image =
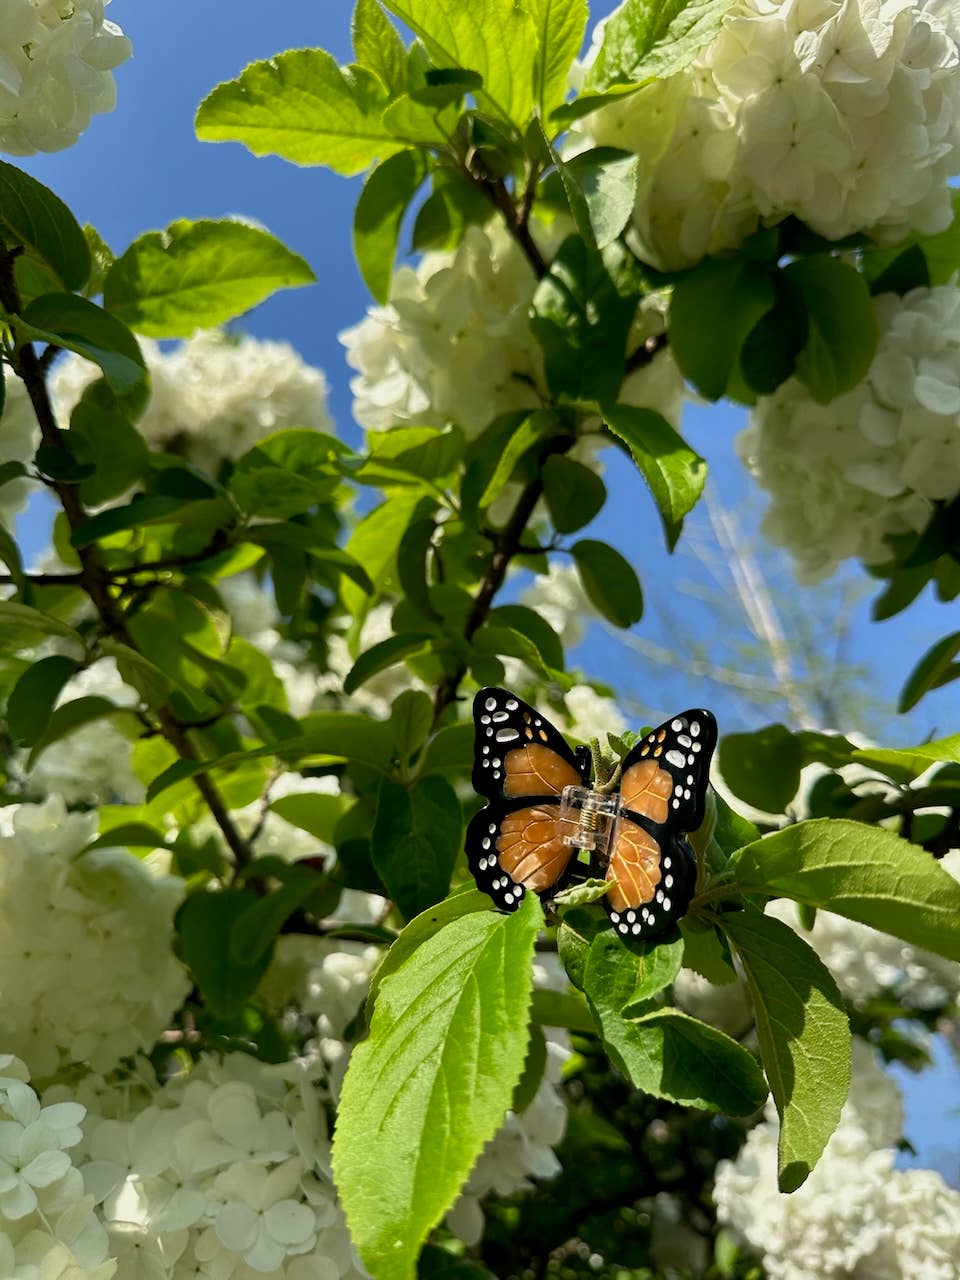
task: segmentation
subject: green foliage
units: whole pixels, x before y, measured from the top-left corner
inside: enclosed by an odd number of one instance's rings
[[[602,45],[586,79],[586,90],[602,90],[619,83],[634,83],[672,74],[691,62],[701,48],[716,34],[732,0],[668,0],[665,4],[652,0],[626,0],[606,25]]]
[[[868,289],[863,277],[849,264],[827,255],[816,255],[790,264],[783,272],[783,281],[806,311],[808,328],[806,341],[796,357],[795,375],[807,386],[815,400],[825,404],[852,388],[865,376],[874,355],[878,336],[877,320]]]
[[[729,863],[738,888],[745,893],[767,893],[844,915],[950,959],[960,960],[960,886],[924,851],[884,829],[841,819],[819,819],[799,823],[742,848]]]
[[[66,205],[52,192],[35,179],[13,165],[0,161],[0,242],[8,248],[21,247],[31,261],[53,272],[52,287],[78,291],[86,283],[91,271],[90,251],[82,229]]]
[[[764,1069],[781,1119],[778,1180],[781,1192],[794,1191],[805,1181],[836,1127],[850,1084],[850,1032],[841,996],[832,977],[812,949],[787,926],[754,910],[724,914],[719,922],[737,950],[749,984]]]
[[[898,703],[898,710],[902,713],[909,711],[931,690],[942,687],[960,677],[960,662],[955,661],[960,653],[960,632],[954,632],[935,643],[919,661],[904,684]]]
[[[491,912],[472,912],[457,918],[424,942],[398,970],[380,982],[369,1038],[355,1050],[342,1088],[333,1157],[334,1170],[352,1236],[366,1264],[381,1280],[404,1280],[414,1275],[415,1260],[426,1237],[450,1205],[484,1145],[500,1124],[522,1073],[527,1044],[533,945],[542,917],[536,896],[528,894],[518,911],[507,917]]]
[[[232,220],[178,220],[163,231],[143,234],[108,268],[103,286],[105,307],[136,332],[155,338],[188,338],[199,328],[212,328],[251,309],[280,288],[310,284],[316,279],[306,262],[263,229]]]
[[[409,920],[442,900],[447,893],[462,839],[462,819],[460,803],[451,785],[438,775],[420,779],[410,789],[385,777],[380,782],[372,841],[373,864],[404,917]]]
[[[605,1047],[613,1063],[636,1087],[653,1096],[731,1115],[750,1115],[762,1105],[766,1091],[759,1068],[751,1054],[728,1036],[675,1009],[657,1009],[629,1018],[620,1010],[635,1003],[635,992],[656,984],[649,966],[642,964],[609,928],[599,933],[590,945],[582,980]],[[672,959],[657,962],[663,974],[672,966]]]
[[[960,265],[960,194],[954,191],[952,197],[954,216],[952,222],[944,231],[928,236],[912,233],[893,248],[868,247],[863,253],[862,262],[863,273],[873,292],[881,292],[885,288],[901,292],[908,291],[898,287],[906,267],[910,271],[909,280],[911,285],[941,286],[948,283]],[[916,264],[918,251],[923,265],[918,272]]]
[[[652,410],[619,404],[604,409],[604,420],[612,432],[627,445],[630,454],[647,483],[660,512],[668,547],[672,551],[682,531],[683,519],[693,508],[701,495],[706,479],[707,470],[705,461],[688,446],[664,418]]]
[[[178,953],[191,972],[204,1000],[214,1014],[225,1017],[237,1016],[255,991],[270,961],[272,949],[268,946],[254,955],[240,957],[231,945],[232,931],[246,913],[256,907],[261,900],[252,890],[242,889],[216,893],[199,892],[188,897],[178,911],[176,919]]]
[[[821,761],[835,768],[851,762],[855,754],[855,747],[845,737],[806,731],[793,733],[781,724],[774,724],[752,733],[726,735],[720,744],[718,761],[723,778],[734,794],[758,809],[775,814],[783,813],[798,792],[802,767],[814,761]]]
[[[30,746],[37,742],[47,727],[56,702],[65,685],[79,669],[79,664],[67,656],[51,655],[26,668],[9,695],[6,712],[7,727],[13,740],[19,745]]]
[[[406,210],[427,174],[427,164],[423,155],[416,151],[401,151],[386,160],[372,171],[366,181],[355,211],[353,239],[358,266],[371,293],[378,302],[387,303],[400,228]]]
[[[594,540],[579,540],[571,549],[586,594],[596,609],[617,627],[628,627],[639,620],[643,611],[643,599],[639,581],[633,568],[619,553],[604,543]]]
[[[895,749],[872,747],[853,750],[853,759],[868,767],[876,768],[896,780],[912,781],[937,763],[960,763],[960,733],[948,737],[927,742],[912,747]]]
[[[542,468],[544,495],[554,527],[558,533],[572,533],[590,523],[603,507],[606,499],[606,486],[593,470],[563,455],[554,454],[548,457]]]
[[[42,341],[73,351],[99,366],[109,386],[116,396],[135,404],[142,403],[146,393],[148,377],[143,357],[135,338],[128,328],[117,319],[87,300],[74,295],[64,293],[43,295],[30,301],[14,324],[18,332],[25,341]]]

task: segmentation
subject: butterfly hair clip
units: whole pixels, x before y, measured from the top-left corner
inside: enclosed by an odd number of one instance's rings
[[[710,763],[717,740],[717,723],[711,712],[701,709],[684,711],[643,736],[631,749],[609,783],[593,778],[593,754],[588,747],[571,748],[560,733],[540,712],[507,690],[486,686],[474,698],[475,750],[472,780],[475,791],[488,802],[469,822],[465,850],[476,884],[505,912],[517,909],[526,891],[552,896],[586,870],[579,854],[588,853],[590,874],[609,882],[603,901],[616,931],[625,938],[647,939],[666,933],[685,912],[695,888],[697,863],[684,837],[703,822]]]

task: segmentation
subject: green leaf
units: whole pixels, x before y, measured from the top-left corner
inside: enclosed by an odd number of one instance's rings
[[[533,96],[541,118],[546,120],[553,108],[561,103],[566,96],[569,70],[580,51],[588,14],[587,0],[530,0],[528,8],[536,29],[538,40],[533,76]]]
[[[421,251],[432,249],[455,249],[462,239],[467,227],[487,223],[493,214],[493,206],[483,190],[456,169],[436,169],[432,177],[433,190],[418,211],[413,230],[412,243],[414,250]]]
[[[83,233],[90,253],[92,266],[83,291],[85,296],[91,299],[102,293],[103,285],[107,272],[115,259],[113,252],[96,228],[89,224],[84,224]],[[42,291],[49,292],[49,288]]]
[[[31,586],[26,576],[20,550],[15,539],[6,528],[0,525],[0,561],[6,565],[22,600],[26,602],[31,598]],[[14,463],[9,465],[23,469],[22,464]],[[0,372],[0,392],[2,392],[2,372]],[[0,415],[2,415],[2,396],[0,396]],[[0,486],[5,482],[0,476]],[[2,472],[4,464],[0,464],[0,472]],[[16,477],[11,475],[11,479]]]
[[[863,273],[875,293],[880,291],[877,286],[898,260],[913,248],[921,251],[927,267],[927,285],[932,287],[948,284],[960,265],[960,193],[954,190],[951,194],[954,213],[952,222],[944,231],[928,236],[912,233],[895,246],[888,248],[867,248],[862,255]]]
[[[410,789],[387,778],[381,779],[372,839],[372,852],[374,867],[405,918],[410,919],[443,899],[448,892],[453,869],[460,851],[462,835],[462,816],[460,803],[451,785],[440,776],[422,778]]]
[[[59,655],[53,655],[42,659],[25,670],[10,693],[6,710],[7,727],[16,745],[31,746],[40,738],[47,726],[60,693],[73,675],[79,670],[80,664],[71,658]]]
[[[682,964],[716,986],[729,985],[737,980],[737,973],[733,966],[728,945],[724,937],[713,924],[705,926],[703,920],[689,914],[680,921],[680,930],[684,943]]]
[[[333,844],[336,828],[348,805],[348,798],[344,796],[310,792],[288,794],[273,800],[270,805],[271,810],[288,823],[308,833],[323,843]]]
[[[294,865],[288,869],[281,884],[266,894],[258,897],[243,910],[232,923],[229,934],[229,948],[232,961],[248,967],[257,963],[269,950],[286,920],[310,898],[324,881],[322,874],[310,867]]]
[[[458,772],[469,771],[473,761],[474,728],[470,723],[458,723],[441,728],[428,742],[419,768],[420,776],[426,776],[432,773],[451,771]]]
[[[230,219],[192,221],[184,219],[173,222],[165,231],[153,231],[140,236],[109,269],[104,284],[104,307],[136,332],[155,338],[189,338],[200,328],[213,328],[250,310],[279,289],[310,284],[316,280],[308,264],[266,230]]]
[[[488,623],[496,627],[507,627],[522,634],[534,643],[544,662],[550,669],[563,671],[565,663],[562,642],[550,624],[535,610],[520,604],[495,605],[487,615]]]
[[[145,395],[148,379],[143,357],[134,335],[117,319],[87,299],[69,294],[47,294],[32,300],[15,323],[20,334],[30,341],[40,340],[71,350],[99,366],[111,390],[119,397]]]
[[[602,508],[606,499],[606,488],[603,481],[592,469],[561,454],[554,454],[547,458],[542,470],[544,495],[554,527],[560,533],[572,533],[590,523]]]
[[[433,63],[439,68],[454,67],[475,71],[483,77],[483,89],[476,93],[477,100],[496,114],[521,127],[526,124],[533,106],[533,64],[537,46],[537,37],[529,13],[513,0],[477,0],[469,5],[457,0],[385,0],[385,7],[399,18],[422,40]]]
[[[828,255],[816,255],[791,262],[780,275],[783,283],[792,293],[797,304],[805,309],[808,320],[807,341],[796,357],[795,374],[807,387],[816,401],[825,404],[857,385],[867,373],[875,353],[878,337],[878,324],[874,304],[863,276],[850,264]]]
[[[796,737],[782,725],[776,724],[751,733],[726,735],[719,744],[718,763],[722,777],[734,794],[760,810],[775,814],[783,813],[797,793],[804,756],[802,746]]]
[[[610,1060],[637,1089],[670,1101],[730,1115],[752,1115],[762,1104],[767,1092],[757,1063],[746,1049],[722,1033],[674,1009],[663,1009],[628,1021],[620,1013],[621,1008],[630,1001],[639,977],[637,957],[623,945],[609,928],[593,939],[584,973],[584,986]]]
[[[595,1024],[588,1005],[580,994],[574,991],[560,992],[547,989],[534,989],[531,1005],[531,1021],[541,1026],[556,1027],[591,1034],[595,1033]]]
[[[835,1129],[849,1088],[851,1047],[849,1025],[837,985],[814,951],[786,924],[752,910],[725,914],[719,921],[738,952],[750,989],[763,1064],[780,1117],[778,1182],[781,1192],[793,1192],[805,1181]]]
[[[27,771],[31,770],[44,749],[95,720],[113,716],[131,716],[131,708],[119,706],[99,696],[90,695],[72,700],[57,707],[51,715],[43,733],[34,745],[27,761]]]
[[[914,668],[901,690],[897,710],[902,714],[912,709],[927,693],[960,677],[960,664],[955,661],[960,651],[960,632],[955,632],[943,638],[932,646]]]
[[[346,544],[345,551],[362,565],[375,589],[380,590],[386,586],[396,565],[397,549],[419,503],[419,495],[416,491],[401,490],[391,494],[388,500],[376,507],[358,522]],[[345,584],[342,594],[345,607],[356,617],[364,617],[370,601],[366,593],[352,584]]]
[[[621,246],[610,246],[607,258],[577,235],[571,235],[563,242],[550,265],[547,275],[539,282],[533,298],[530,326],[544,353],[546,378],[553,394],[573,400],[604,402],[616,399],[624,376],[627,340],[639,297],[632,289],[622,294],[611,272],[620,265],[615,253]]]
[[[339,68],[333,58],[321,48],[286,51],[271,59],[250,64],[237,79],[218,85],[200,105],[196,118],[197,137],[206,141],[240,141],[256,156],[275,154],[300,165],[326,165],[345,176],[355,174],[405,147],[405,140],[392,135],[380,119],[387,100],[379,80],[361,67]]]
[[[180,907],[175,918],[178,953],[193,975],[205,1002],[214,1014],[224,1017],[236,1016],[254,993],[270,962],[271,950],[269,946],[248,962],[237,958],[232,952],[230,944],[232,931],[238,920],[261,899],[251,890],[231,890],[216,892],[197,892],[188,897]]]
[[[400,692],[395,698],[392,705],[390,719],[394,734],[394,740],[401,759],[406,760],[423,746],[433,724],[434,714],[433,702],[429,694],[422,690],[408,689]]]
[[[775,294],[768,267],[764,263],[743,257],[729,258],[707,258],[680,278],[674,288],[670,305],[668,329],[671,350],[682,372],[708,400],[717,400],[725,393],[736,368],[744,342],[763,315],[774,306]]]
[[[552,904],[561,917],[567,911],[601,900],[609,890],[610,884],[605,880],[589,879],[575,884],[553,895]]]
[[[546,664],[534,639],[511,627],[486,624],[473,635],[472,645],[475,652],[482,655],[494,655],[514,657],[522,660],[534,674],[545,680],[559,684],[563,689],[570,688],[573,679]]]
[[[130,823],[120,823],[104,832],[83,849],[83,855],[99,848],[129,848],[152,849],[169,847],[165,836],[155,828],[145,823],[134,822]]]
[[[351,24],[352,43],[357,63],[374,73],[392,98],[404,93],[407,86],[407,59],[406,50],[398,32],[386,17],[378,0],[357,0]]]
[[[498,454],[495,466],[479,500],[480,508],[486,507],[498,497],[509,480],[518,462],[556,426],[556,417],[547,410],[537,411],[522,419],[507,439],[503,448]]]
[[[893,935],[923,949],[960,961],[960,887],[929,853],[884,829],[843,819],[816,819],[796,824],[744,847],[729,862],[739,889],[746,893],[759,892],[789,897],[798,902],[835,912]]]
[[[585,591],[590,601],[599,612],[616,626],[626,628],[640,620],[643,610],[643,600],[641,587],[634,569],[619,553],[605,543],[592,540],[579,540],[571,549]]]
[[[423,943],[399,970],[381,982],[369,1037],[354,1050],[342,1089],[332,1163],[351,1235],[368,1269],[381,1280],[413,1280],[416,1257],[426,1237],[454,1201],[477,1157],[503,1121],[521,1074],[529,1036],[528,1023],[534,941],[543,918],[536,895],[527,894],[519,910],[508,916],[493,912],[473,912],[453,921]]]
[[[82,397],[71,415],[68,440],[75,454],[85,462],[93,463],[94,473],[82,479],[79,486],[81,500],[88,506],[98,506],[123,494],[145,474],[149,464],[149,450],[143,438],[122,414],[115,409],[100,406],[87,397]]]
[[[5,647],[11,649],[35,642],[38,635],[49,635],[71,640],[83,649],[83,641],[78,632],[60,619],[29,606],[8,600],[0,601],[0,626],[3,630]]]
[[[561,178],[568,177],[578,184],[584,201],[592,235],[598,248],[602,250],[614,242],[629,223],[634,210],[641,162],[637,155],[611,147],[600,147],[582,153],[562,162]]]
[[[419,151],[401,151],[381,163],[368,176],[356,206],[353,230],[354,248],[361,274],[376,301],[384,305],[388,300],[399,233],[403,218],[410,203],[427,174],[428,165],[426,157]]]
[[[621,1015],[628,1019],[642,1015],[649,1011],[651,999],[662,991],[675,980],[684,958],[684,940],[679,936],[672,941],[659,940],[645,943],[642,950],[637,955],[636,986],[621,1009]]]
[[[701,496],[707,475],[707,465],[704,459],[687,445],[682,438],[664,418],[653,410],[619,404],[604,410],[604,419],[609,429],[627,445],[636,465],[646,481],[659,510],[663,524],[668,548],[673,551],[682,529],[683,519],[692,509]]]
[[[88,278],[91,268],[90,254],[83,231],[66,205],[50,190],[28,174],[8,163],[0,161],[0,239],[9,249],[20,245],[29,257],[52,268],[58,277],[60,287],[69,291],[82,289]]]
[[[733,0],[627,0],[612,15],[604,29],[604,38],[596,59],[587,74],[584,87],[588,90],[603,90],[612,85],[635,83],[655,77],[666,77],[688,65],[702,48],[713,39]]]
[[[346,694],[351,694],[367,680],[378,673],[396,664],[405,658],[426,649],[434,638],[429,632],[405,632],[390,637],[374,645],[360,655],[344,679],[343,687]]]
[[[897,749],[873,747],[853,750],[851,758],[869,767],[877,768],[883,772],[892,771],[887,775],[897,779],[912,780],[928,770],[934,763],[960,763],[960,733],[948,737],[931,741],[912,747]]]
[[[489,913],[491,906],[490,897],[469,885],[466,889],[457,891],[442,901],[433,905],[409,921],[387,951],[373,974],[366,999],[367,1014],[373,1008],[381,982],[399,969],[414,953],[422,945],[450,923],[472,913],[479,912]]]
[[[523,1072],[514,1092],[510,1109],[518,1115],[525,1111],[533,1100],[542,1082],[547,1061],[546,1039],[539,1025],[531,1020],[529,1041]]]

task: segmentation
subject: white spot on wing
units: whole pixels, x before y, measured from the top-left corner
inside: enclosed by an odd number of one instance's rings
[[[686,764],[686,760],[683,754],[675,749],[671,749],[666,752],[665,759],[677,768],[684,768]]]
[[[674,719],[671,723],[671,728],[674,732],[678,732],[683,729],[683,722],[678,719]]]
[[[497,705],[495,697],[488,697],[485,702],[485,706],[486,710],[491,711],[495,709]]]

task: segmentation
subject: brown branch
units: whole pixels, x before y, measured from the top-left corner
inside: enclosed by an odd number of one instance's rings
[[[629,377],[633,373],[651,364],[658,353],[666,348],[668,344],[668,337],[666,332],[648,337],[627,359],[625,369],[625,377]]]
[[[527,258],[537,278],[541,279],[547,274],[548,266],[531,233],[528,224],[532,195],[528,206],[525,191],[519,212],[513,198],[502,180],[483,172],[476,172],[469,162],[465,166],[466,176],[480,189],[501,213],[508,230]],[[475,157],[474,164],[479,163]]]
[[[106,630],[115,640],[136,650],[122,610],[110,590],[110,575],[103,567],[96,544],[90,544],[78,550],[81,568],[76,580],[90,598]],[[12,366],[26,388],[39,425],[43,443],[52,450],[65,451],[66,446],[52,410],[41,361],[30,343],[16,348],[11,358]],[[236,828],[214,783],[208,774],[201,772],[192,777],[239,865],[243,865],[252,858],[249,848]],[[158,709],[157,716],[164,736],[182,758],[193,761],[199,758],[186,730],[168,705]],[[0,249],[0,304],[11,314],[19,314],[21,303],[13,269],[15,254]],[[72,531],[78,529],[87,518],[76,485],[50,479],[49,484],[57,495]]]
[[[511,562],[521,550],[522,537],[542,493],[542,467],[548,455],[566,453],[574,444],[574,436],[563,435],[555,437],[548,442],[540,461],[540,466],[535,477],[522,492],[512,514],[504,527],[493,534],[494,547],[485,573],[480,583],[464,628],[464,639],[469,643],[486,620],[498,592],[502,586]],[[458,698],[459,687],[467,672],[467,662],[461,661],[454,670],[439,681],[434,695],[434,726],[438,723],[447,707]]]

